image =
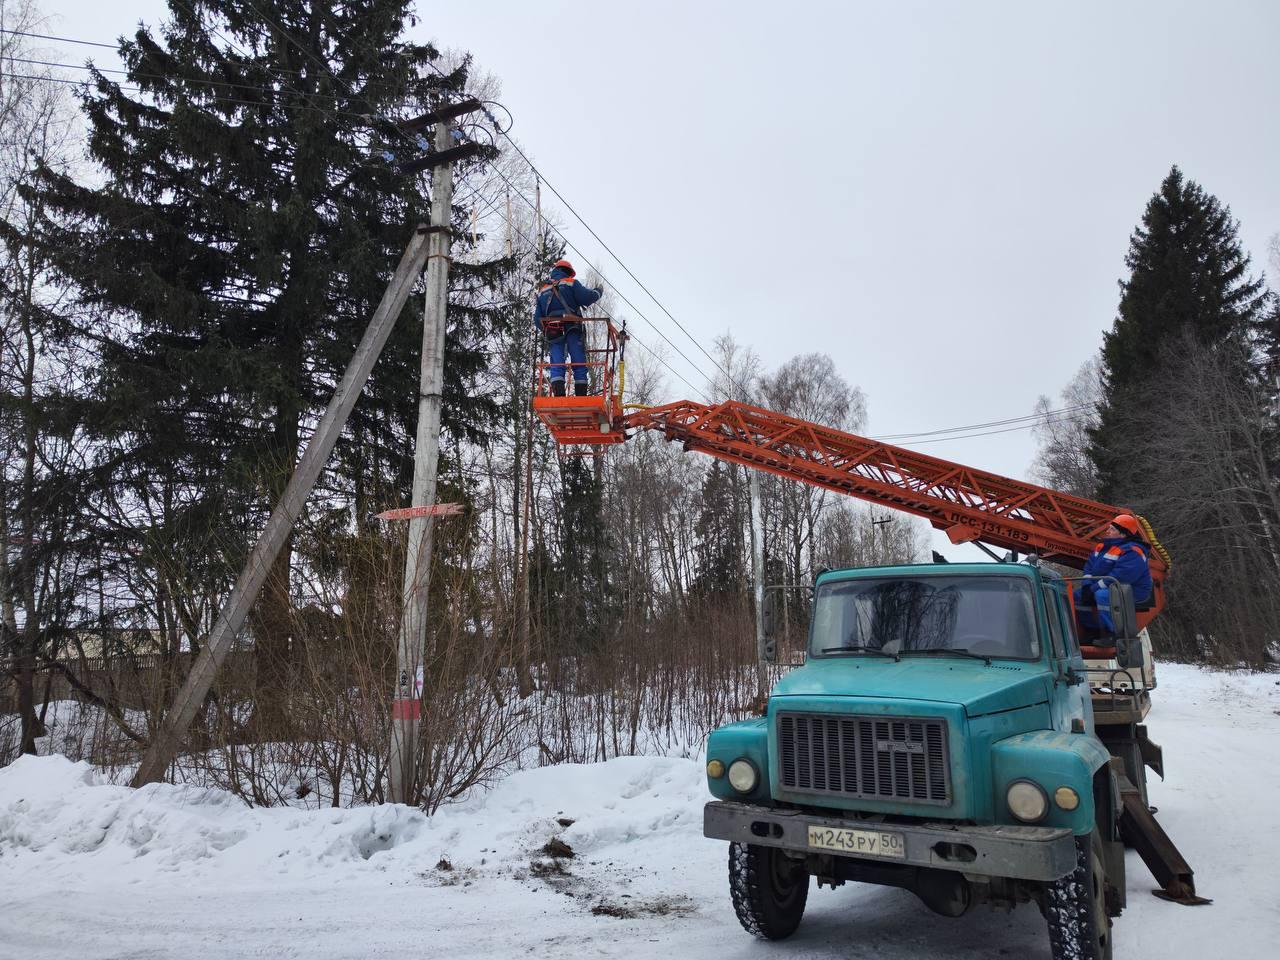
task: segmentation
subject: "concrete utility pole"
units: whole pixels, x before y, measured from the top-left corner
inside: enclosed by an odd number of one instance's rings
[[[187,729],[201,707],[218,670],[227,655],[326,462],[359,395],[421,271],[428,254],[428,235],[424,226],[418,226],[381,301],[294,472],[279,503],[275,507],[250,556],[196,660],[151,743],[131,784],[136,787],[160,780],[181,746]]]
[[[431,506],[436,496],[443,375],[453,182],[451,162],[433,168],[430,249],[428,257],[418,416],[412,498],[413,506]],[[389,794],[392,802],[413,803],[416,774],[416,754],[423,690],[433,516],[410,519],[403,591],[403,613],[397,652],[397,686],[392,703]],[[444,152],[450,145],[449,122],[443,119],[436,124],[434,143],[437,152]]]
[[[872,526],[872,550],[873,554],[872,563],[876,565],[883,565],[889,562],[888,558],[887,541],[882,544],[878,532],[882,526],[893,523],[893,517],[876,518],[873,511],[870,522]]]
[[[766,663],[767,645],[764,623],[764,543],[761,496],[758,470],[749,469],[749,489],[751,516],[751,540],[753,563],[756,644],[757,650],[757,696],[762,699],[768,695],[768,675]]]

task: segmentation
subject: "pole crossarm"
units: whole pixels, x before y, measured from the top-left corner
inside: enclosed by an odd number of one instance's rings
[[[1069,495],[736,401],[728,401],[712,406],[685,400],[631,413],[624,418],[624,428],[654,430],[692,450],[887,506],[925,518],[955,543],[978,541],[1023,553],[1032,553],[1079,569],[1121,508]],[[1148,559],[1157,588],[1151,618],[1164,604],[1162,584],[1168,565],[1156,552]]]

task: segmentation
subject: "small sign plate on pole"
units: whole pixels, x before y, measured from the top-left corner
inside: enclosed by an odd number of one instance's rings
[[[393,509],[376,514],[375,519],[390,521],[409,520],[418,518],[429,517],[458,516],[464,512],[464,505],[460,503],[443,503],[426,506],[417,506]]]

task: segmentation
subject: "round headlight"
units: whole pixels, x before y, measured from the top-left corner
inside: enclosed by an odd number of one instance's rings
[[[1048,800],[1046,793],[1039,785],[1027,780],[1018,780],[1009,785],[1007,792],[1007,804],[1012,814],[1021,821],[1031,823],[1040,821],[1047,814]]]
[[[708,762],[706,766],[706,772],[709,778],[716,779],[722,777],[725,772],[725,766],[723,762],[717,759]]]
[[[1078,794],[1073,788],[1066,786],[1061,786],[1054,792],[1054,800],[1058,807],[1065,811],[1073,811],[1077,809],[1080,802],[1080,798]]]
[[[731,786],[740,793],[749,793],[756,787],[758,780],[757,772],[754,766],[750,761],[740,758],[731,763],[728,769],[728,779]]]

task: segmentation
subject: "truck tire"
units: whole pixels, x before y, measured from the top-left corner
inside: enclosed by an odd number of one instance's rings
[[[1112,960],[1112,930],[1106,902],[1106,879],[1101,836],[1096,827],[1090,837],[1075,837],[1077,864],[1073,872],[1045,886],[1045,913],[1048,924],[1053,960]]]
[[[804,865],[789,858],[779,849],[749,844],[731,843],[729,853],[729,880],[731,897],[737,917],[745,930],[760,939],[779,940],[790,936],[800,924],[807,900],[809,877]]]

